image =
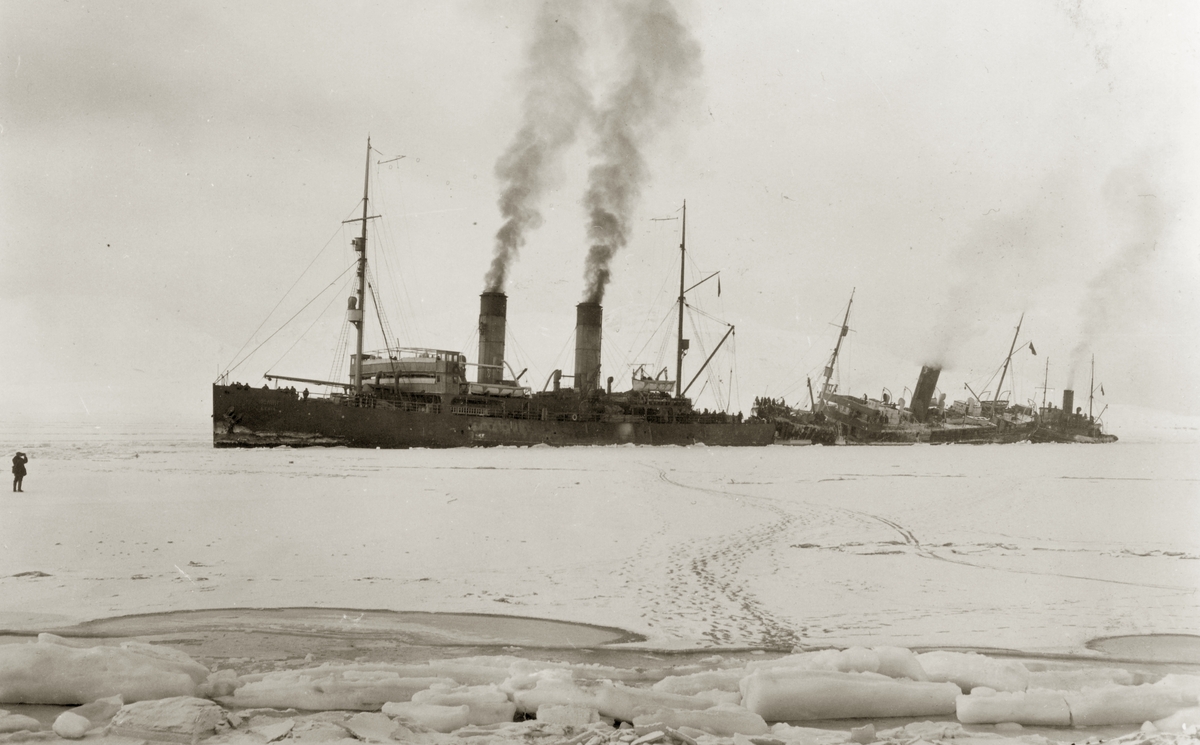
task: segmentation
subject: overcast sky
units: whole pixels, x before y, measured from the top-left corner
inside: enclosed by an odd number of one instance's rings
[[[698,54],[659,79],[647,116],[632,122],[645,173],[630,199],[627,242],[615,252],[604,302],[604,374],[626,389],[630,364],[674,365],[665,337],[678,280],[678,219],[687,199],[689,276],[721,275],[693,291],[691,303],[736,328],[732,352],[697,382],[700,406],[748,410],[756,394],[805,401],[805,377],[820,375],[852,290],[855,298],[838,382],[848,392],[905,396],[925,362],[945,365],[940,388],[952,400],[982,389],[1003,361],[1022,313],[1022,352],[1014,359],[1015,400],[1038,399],[1048,359],[1050,398],[1067,386],[1086,397],[1091,354],[1107,401],[1200,414],[1200,90],[1200,12],[1193,2],[1101,2],[734,3],[676,0],[684,47]],[[0,1],[0,350],[0,411],[13,420],[65,417],[206,420],[213,378],[296,313],[295,320],[234,371],[232,378],[258,385],[265,371],[321,378],[346,375],[346,359],[333,359],[344,316],[352,227],[341,223],[360,209],[367,136],[372,140],[372,264],[390,327],[405,345],[462,350],[474,362],[478,303],[502,219],[497,165],[529,117],[530,61],[542,5],[534,2],[31,2]],[[509,362],[536,389],[556,367],[571,372],[575,306],[585,294],[590,168],[604,162],[602,112],[631,73],[657,61],[629,57],[621,5],[558,9],[580,34],[581,80],[592,107],[547,165],[536,206],[542,218],[508,268]],[[700,317],[685,381],[725,330],[719,321]]]

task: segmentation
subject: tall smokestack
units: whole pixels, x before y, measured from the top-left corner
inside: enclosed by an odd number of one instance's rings
[[[1063,392],[1062,407],[1064,412],[1069,413],[1073,413],[1074,399],[1074,390],[1064,390]]]
[[[592,391],[599,387],[600,380],[602,320],[602,308],[599,303],[583,302],[577,305],[577,317],[574,386],[580,392]]]
[[[477,379],[478,383],[497,383],[502,381],[505,346],[507,296],[500,292],[484,292],[480,296],[478,368]]]
[[[928,365],[922,367],[918,380],[916,384],[910,405],[910,410],[915,420],[919,422],[926,421],[930,403],[940,375],[941,367]]]

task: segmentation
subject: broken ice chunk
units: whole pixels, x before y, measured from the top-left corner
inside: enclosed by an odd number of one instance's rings
[[[295,708],[315,711],[328,710],[378,710],[386,702],[407,701],[417,692],[438,684],[454,685],[454,681],[446,678],[409,678],[387,671],[368,671],[320,667],[296,671],[278,671],[258,676],[237,688],[232,695],[218,700],[238,708]]]
[[[999,691],[1023,691],[1028,687],[1030,676],[1029,670],[1019,662],[996,660],[977,653],[965,653],[941,651],[922,653],[916,657],[931,681],[938,682],[950,681],[958,685],[963,693],[969,693],[975,687],[987,687]]]
[[[709,734],[725,737],[740,735],[756,736],[765,734],[770,731],[763,717],[740,706],[729,704],[721,704],[704,710],[683,710],[663,708],[647,712],[633,718],[633,724],[640,726],[658,724],[673,728],[693,728]]]
[[[1009,722],[1025,725],[1052,726],[1071,726],[1071,713],[1066,700],[1061,692],[1042,689],[1032,689],[1020,692],[1000,692],[984,687],[977,687],[968,695],[958,695],[956,702],[957,719],[963,724],[993,724]]]
[[[413,694],[411,700],[415,703],[426,703],[444,706],[467,705],[470,709],[468,725],[485,725],[512,721],[517,707],[497,685],[471,686],[452,686],[439,684],[427,689]]]
[[[382,710],[383,714],[412,722],[440,733],[448,733],[468,725],[470,710],[469,705],[447,706],[407,701],[403,702],[391,702],[384,704]]]
[[[625,721],[632,721],[640,714],[664,708],[679,710],[698,710],[713,707],[713,701],[696,696],[686,696],[647,689],[634,688],[617,684],[600,686],[597,693],[598,710],[602,716]]]
[[[1071,712],[1072,724],[1076,726],[1088,726],[1134,724],[1166,718],[1183,709],[1198,705],[1195,693],[1172,687],[1156,685],[1122,686],[1113,685],[1101,688],[1087,688],[1077,692],[1066,692],[1065,697]]]
[[[83,648],[62,645],[49,638],[34,643],[0,645],[0,703],[77,705],[120,694],[127,702],[194,695],[199,682],[207,677],[207,670],[189,659],[170,658],[157,654],[148,654],[141,647],[125,648],[106,646]]]
[[[955,698],[961,693],[955,684],[897,680],[873,673],[849,673],[815,670],[781,669],[756,670],[742,682],[743,705],[769,722],[831,719],[935,716],[955,713]]]

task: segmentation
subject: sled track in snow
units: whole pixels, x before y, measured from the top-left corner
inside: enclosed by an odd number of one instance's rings
[[[1088,581],[1189,593],[1195,593],[1197,589],[1183,586],[1132,582],[1102,577],[1069,574],[993,566],[945,556],[922,544],[911,530],[887,518],[875,514],[842,508],[836,508],[845,513],[881,523],[897,532],[904,540],[905,544],[915,550],[916,555],[920,557],[978,569],[1017,574],[1022,574]]]

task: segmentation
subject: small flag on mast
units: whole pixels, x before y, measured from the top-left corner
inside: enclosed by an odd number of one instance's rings
[[[1037,354],[1036,350],[1032,342],[1030,342],[1029,345],[1031,352],[1035,357]]]

